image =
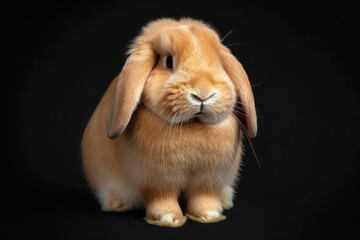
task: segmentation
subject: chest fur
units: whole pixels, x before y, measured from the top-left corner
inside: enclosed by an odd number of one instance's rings
[[[146,108],[140,108],[133,116],[125,134],[129,145],[133,150],[135,161],[139,161],[144,165],[149,165],[149,168],[155,168],[164,167],[182,169],[192,169],[208,167],[219,167],[231,164],[240,146],[240,132],[238,120],[231,116],[224,121],[215,125],[210,125],[197,122],[175,125],[168,124],[158,117],[152,112]]]

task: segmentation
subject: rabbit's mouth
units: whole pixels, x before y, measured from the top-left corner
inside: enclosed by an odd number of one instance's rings
[[[201,111],[196,113],[195,113],[192,118],[193,121],[198,122],[205,124],[216,124],[222,122],[228,118],[231,114],[225,113],[225,112],[221,114],[216,115],[206,112]]]

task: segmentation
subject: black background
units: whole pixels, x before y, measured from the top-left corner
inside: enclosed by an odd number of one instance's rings
[[[360,235],[359,206],[360,202],[359,153],[360,146],[359,111],[359,4],[355,1],[223,1],[218,2],[174,1],[160,2],[148,1],[101,1],[67,2],[62,1],[43,3],[35,1],[15,2],[2,7],[3,46],[9,54],[1,80],[3,152],[1,157],[2,199],[6,201],[1,206],[3,220],[1,234],[8,239],[24,236],[40,239],[208,239],[317,239],[321,237],[349,239]],[[159,228],[144,223],[144,210],[120,214],[101,213],[82,176],[79,146],[83,130],[95,107],[108,85],[121,69],[125,58],[124,54],[130,41],[138,34],[141,27],[153,18],[190,16],[211,23],[223,37],[232,30],[224,41],[243,64],[252,83],[258,111],[259,134],[252,142],[261,165],[260,170],[248,142],[245,142],[246,152],[241,180],[238,186],[234,208],[225,212],[228,220],[215,224],[202,224],[189,221],[180,229]]]

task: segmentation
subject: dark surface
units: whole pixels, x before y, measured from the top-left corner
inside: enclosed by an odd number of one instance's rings
[[[359,4],[354,1],[296,1],[258,1],[231,1],[195,6],[190,2],[143,3],[139,1],[72,2],[41,3],[32,1],[25,3],[15,2],[3,8],[7,15],[3,16],[5,47],[11,53],[1,82],[3,148],[1,160],[3,191],[2,215],[5,220],[1,231],[2,239],[13,239],[22,236],[38,239],[271,239],[309,239],[330,238],[353,239],[360,236],[359,151],[360,147],[359,80]],[[110,82],[121,69],[127,45],[147,21],[164,16],[173,17],[190,16],[211,22],[223,37],[233,28],[232,33],[224,40],[243,64],[252,83],[259,116],[259,134],[253,141],[262,169],[258,167],[249,143],[245,141],[246,153],[234,208],[226,212],[227,220],[217,224],[202,224],[189,221],[180,229],[162,228],[148,225],[143,221],[144,211],[119,214],[101,213],[86,185],[81,172],[79,145],[86,122]]]

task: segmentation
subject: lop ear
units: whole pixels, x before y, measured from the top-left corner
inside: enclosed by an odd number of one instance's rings
[[[241,64],[231,53],[229,49],[224,46],[222,46],[220,53],[223,66],[233,83],[235,87],[236,94],[240,101],[240,109],[236,110],[236,114],[245,126],[249,137],[254,138],[257,133],[257,119],[254,98],[250,83],[247,75]]]
[[[115,92],[107,122],[107,136],[112,139],[113,139],[120,135],[126,128],[135,109],[140,101],[141,97],[146,81],[156,62],[156,53],[149,47],[143,47],[143,49],[136,50],[131,50],[130,55],[127,59],[121,72],[114,81],[116,81]]]

